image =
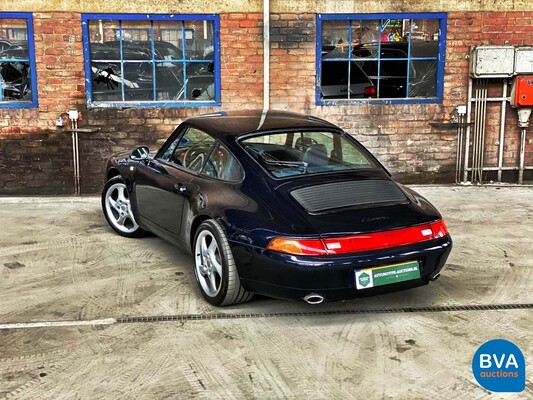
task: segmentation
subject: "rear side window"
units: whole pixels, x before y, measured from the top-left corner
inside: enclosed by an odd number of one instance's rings
[[[174,142],[170,147],[174,147],[173,152],[168,161],[183,167],[188,170],[195,173],[199,172],[202,168],[205,162],[209,156],[215,140],[208,134],[195,128],[189,128],[180,138],[174,146]]]
[[[215,150],[211,154],[202,171],[202,175],[230,182],[240,182],[244,177],[244,171],[234,156],[229,151],[226,147],[221,144],[219,144]]]

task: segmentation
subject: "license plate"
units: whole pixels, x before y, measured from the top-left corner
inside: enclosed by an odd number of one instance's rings
[[[410,261],[407,262],[386,266],[364,269],[355,270],[355,276],[356,288],[359,290],[401,282],[420,278],[420,270],[418,261]]]

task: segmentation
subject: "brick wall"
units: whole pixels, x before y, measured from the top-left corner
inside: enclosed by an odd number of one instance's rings
[[[512,44],[532,44],[533,12],[481,13],[450,12],[448,16],[448,26],[444,99],[443,104],[315,106],[315,63],[316,15],[311,13],[271,14],[271,39],[270,100],[272,108],[312,113],[336,123],[358,138],[400,179],[407,182],[452,182],[455,175],[456,131],[430,126],[429,122],[447,120],[456,105],[466,104],[468,76],[468,61],[465,57],[471,45],[502,44],[506,39]],[[0,194],[49,194],[73,192],[71,135],[55,128],[55,121],[60,114],[75,106],[83,112],[84,120],[79,124],[98,128],[97,133],[80,133],[80,145],[82,193],[97,193],[102,185],[102,171],[105,159],[111,152],[146,144],[155,149],[182,120],[190,116],[218,110],[211,108],[85,109],[85,93],[80,13],[34,13],[35,47],[37,65],[39,109],[0,109]],[[262,15],[257,13],[223,13],[220,18],[222,109],[261,108],[263,95],[263,68]],[[509,109],[507,115],[510,135],[506,147],[506,161],[511,162],[517,158],[518,132],[515,113]],[[498,118],[490,117],[488,130],[491,142],[496,140]],[[532,156],[533,139],[529,139],[528,158]],[[488,156],[492,161],[495,152],[488,150]]]
[[[316,26],[314,14],[272,14],[271,19],[270,39],[271,43],[270,90],[270,103],[272,109],[285,109],[295,111],[309,111],[314,103],[316,66],[315,65],[315,48]]]
[[[223,109],[256,109],[262,107],[263,93],[263,29],[262,14],[225,14],[221,15],[220,27],[221,59],[221,90]]]

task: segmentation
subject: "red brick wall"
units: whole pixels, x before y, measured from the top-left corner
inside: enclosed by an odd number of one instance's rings
[[[285,109],[297,111],[309,111],[315,102],[315,79],[316,73],[315,54],[316,26],[314,14],[272,14],[271,21],[270,38],[271,42],[270,91],[270,104],[272,109]]]
[[[262,14],[222,14],[220,20],[221,66],[221,92],[223,108],[240,109],[256,109],[262,107],[263,93],[263,29]]]
[[[452,182],[455,175],[456,131],[430,126],[429,122],[447,120],[455,106],[466,104],[468,77],[468,54],[470,45],[501,44],[507,39],[512,44],[532,44],[533,12],[493,13],[469,13],[456,12],[448,14],[448,25],[444,99],[443,104],[315,106],[315,62],[316,14],[271,14],[271,40],[270,97],[271,107],[311,113],[337,123],[369,147],[396,176],[407,182]],[[60,114],[75,106],[83,112],[84,124],[101,129],[95,133],[80,134],[82,185],[82,193],[98,192],[102,184],[102,170],[105,158],[112,152],[144,144],[154,148],[186,117],[219,109],[207,108],[86,109],[80,13],[34,13],[34,22],[39,102],[39,109],[0,109],[0,194],[23,193],[72,193],[71,134],[58,132],[54,122]],[[229,13],[220,15],[222,109],[261,108],[263,96],[263,69],[262,14]],[[517,158],[518,133],[515,111],[508,110],[509,138],[506,144],[506,160],[511,162]],[[495,110],[489,119],[489,139],[494,143],[499,118],[494,116]],[[495,151],[488,149],[488,159],[493,160]],[[531,160],[532,142],[526,156]]]

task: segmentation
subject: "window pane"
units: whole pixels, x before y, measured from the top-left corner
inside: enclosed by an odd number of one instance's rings
[[[412,62],[412,71],[410,75],[411,77],[409,84],[409,97],[437,97],[437,69],[438,65],[436,60],[424,61],[415,61]]]
[[[379,20],[352,20],[352,46],[356,48],[361,45],[373,44],[378,42],[379,34]]]
[[[32,101],[31,78],[31,72],[29,58],[29,53],[27,27],[27,19],[0,18],[0,102],[28,102]]]
[[[320,99],[347,99],[370,98],[397,99],[404,98],[435,98],[438,93],[437,83],[439,52],[443,44],[439,29],[441,20],[437,18],[416,19],[402,18],[398,14],[398,18],[374,19],[354,18],[349,21],[322,21],[320,76],[318,83],[320,87]]]
[[[412,41],[439,41],[439,20],[433,19],[412,19],[411,35]]]
[[[216,101],[214,60],[215,38],[215,20],[178,20],[156,19],[147,21],[142,19],[117,21],[88,20],[93,90],[92,97],[94,101],[146,102],[161,101],[169,102],[178,101]]]
[[[186,58],[191,59],[212,60],[214,57],[213,53],[214,51],[214,37],[213,33],[214,29],[212,21],[185,21],[184,27],[185,37],[183,41],[183,33],[179,30],[178,36],[186,50]]]
[[[324,21],[322,25],[322,36],[321,40],[322,46],[322,56],[337,48],[339,49],[344,48],[345,52],[348,41],[348,37],[349,21]]]

